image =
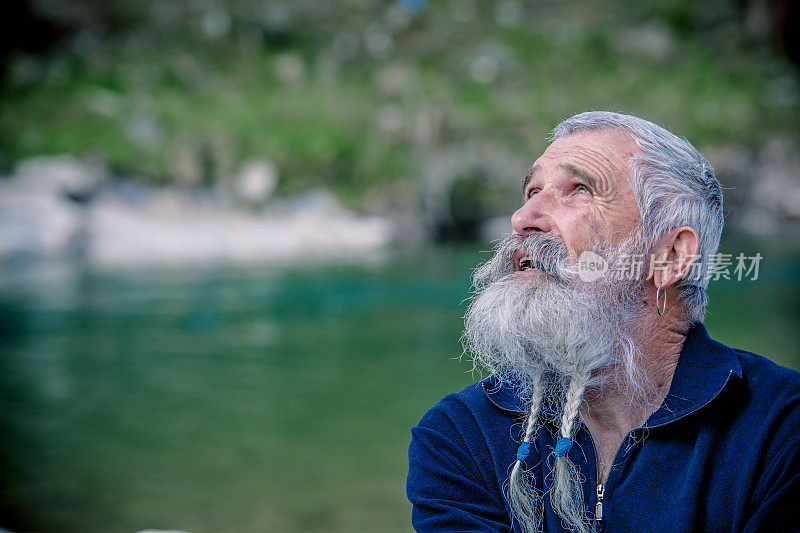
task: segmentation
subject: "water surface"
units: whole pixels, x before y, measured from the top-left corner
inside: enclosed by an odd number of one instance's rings
[[[0,299],[0,466],[1,526],[12,530],[128,532],[151,528],[209,531],[409,531],[409,507],[404,492],[409,429],[435,401],[473,381],[468,360],[459,361],[459,340],[471,267],[485,257],[471,246],[427,249],[368,264],[101,272],[54,268],[5,278]],[[721,281],[712,285],[708,330],[721,341],[768,355],[782,364],[800,368],[797,327],[800,316],[800,261],[779,245],[767,255],[757,282]]]

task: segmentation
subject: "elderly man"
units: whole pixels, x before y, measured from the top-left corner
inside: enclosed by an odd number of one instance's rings
[[[723,224],[722,192],[711,165],[692,145],[655,124],[636,117],[608,112],[589,112],[570,117],[555,128],[552,143],[525,174],[522,206],[511,218],[513,234],[501,242],[494,257],[474,273],[475,294],[466,316],[463,343],[475,362],[493,375],[437,403],[413,429],[407,490],[413,509],[413,525],[419,531],[671,531],[800,531],[800,375],[752,353],[729,348],[709,338],[703,325],[710,258],[716,253]],[[587,258],[607,274],[585,276]],[[645,268],[620,268],[639,256]]]

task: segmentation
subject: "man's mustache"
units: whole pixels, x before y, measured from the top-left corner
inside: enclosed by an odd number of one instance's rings
[[[569,254],[566,246],[562,239],[555,235],[540,233],[534,233],[526,236],[515,234],[510,235],[504,238],[496,245],[494,257],[476,269],[473,278],[473,282],[477,288],[493,282],[515,271],[515,254],[519,250],[530,259],[533,266],[559,281],[566,281],[571,278],[573,273],[569,263]]]

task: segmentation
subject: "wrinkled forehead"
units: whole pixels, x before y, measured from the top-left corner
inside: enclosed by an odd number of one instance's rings
[[[632,170],[633,157],[641,151],[632,135],[626,132],[610,128],[578,132],[558,139],[549,145],[535,164],[548,162],[552,160],[574,159],[580,162],[584,161],[590,165],[594,164],[606,168],[611,168],[615,170]]]

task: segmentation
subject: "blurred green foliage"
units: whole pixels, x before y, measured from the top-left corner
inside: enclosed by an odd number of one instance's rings
[[[704,3],[673,0],[629,3],[620,1],[480,2],[469,0],[434,0],[415,12],[396,2],[372,0],[328,2],[243,0],[190,2],[53,2],[39,16],[62,29],[65,36],[45,52],[11,52],[6,62],[0,118],[0,161],[7,171],[17,160],[38,154],[63,152],[104,157],[117,172],[159,183],[173,182],[187,163],[202,167],[203,182],[225,180],[247,157],[266,156],[280,168],[280,191],[287,194],[313,186],[329,186],[352,204],[391,191],[391,181],[417,182],[422,160],[435,151],[472,142],[498,144],[528,160],[543,148],[545,134],[559,119],[587,109],[611,109],[640,114],[700,143],[755,143],[771,135],[795,136],[800,110],[797,71],[769,46],[765,28],[753,28],[739,2],[720,0]]]

